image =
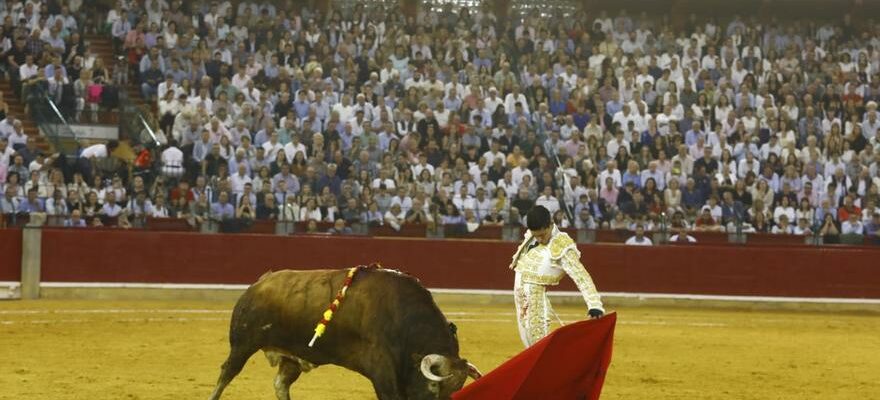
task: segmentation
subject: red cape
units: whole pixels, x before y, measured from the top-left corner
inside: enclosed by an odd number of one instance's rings
[[[455,393],[452,399],[461,400],[490,399],[496,400],[515,399],[587,399],[592,400],[599,399],[606,372],[611,361],[614,329],[616,322],[616,313],[611,313],[599,319],[582,321],[559,328],[537,343],[521,352],[486,375]]]

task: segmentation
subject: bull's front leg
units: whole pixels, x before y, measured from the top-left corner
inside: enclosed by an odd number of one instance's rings
[[[389,376],[390,377],[375,378],[371,378],[372,383],[378,400],[403,400],[406,398],[399,393],[396,378]]]
[[[400,392],[400,388],[396,373],[397,369],[395,365],[387,356],[385,352],[379,352],[370,356],[367,365],[370,366],[367,378],[371,381],[378,400],[403,400],[407,397]]]

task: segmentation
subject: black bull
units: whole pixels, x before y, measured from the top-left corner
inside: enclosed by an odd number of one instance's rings
[[[246,290],[235,306],[230,325],[230,354],[222,366],[220,377],[211,399],[219,399],[224,389],[254,353],[262,349],[273,366],[278,365],[278,372],[274,382],[276,395],[280,399],[289,399],[289,387],[302,373],[322,364],[335,364],[360,373],[370,380],[379,399],[446,399],[462,387],[467,377],[479,378],[479,371],[459,356],[459,347],[454,328],[440,311],[429,292],[414,278],[389,270],[361,269],[356,275],[340,307],[335,313],[324,334],[312,347],[308,346],[316,325],[346,279],[347,270],[282,271],[266,274]]]

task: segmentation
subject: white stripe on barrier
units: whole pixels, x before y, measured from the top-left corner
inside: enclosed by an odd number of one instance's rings
[[[613,292],[602,292],[601,296],[608,297],[639,299],[699,300],[736,302],[807,303],[848,304],[880,304],[880,299],[842,298],[789,297],[777,296],[710,295],[685,294],[645,293]],[[85,282],[43,282],[40,287],[51,288],[122,288],[145,289],[181,290],[230,290],[239,291],[244,290],[250,285],[234,284],[186,284],[164,283],[160,284],[146,283],[107,283]],[[454,294],[501,295],[512,296],[512,290],[456,289],[450,289],[436,288],[429,291],[439,294]],[[570,291],[548,291],[550,297],[580,297],[581,293]]]

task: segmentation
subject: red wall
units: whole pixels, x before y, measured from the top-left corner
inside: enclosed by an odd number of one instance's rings
[[[20,229],[0,229],[0,281],[20,281],[21,271],[22,232]]]
[[[43,234],[42,281],[60,282],[223,283],[251,283],[269,269],[339,268],[378,261],[387,267],[400,269],[418,277],[426,286],[436,288],[511,289],[514,275],[506,268],[517,244],[494,241],[402,239],[351,237],[247,235],[210,235],[177,232],[62,230],[46,229]],[[631,247],[609,244],[580,245],[585,264],[602,292],[621,292],[868,298],[880,298],[880,249],[840,247],[710,245]],[[567,279],[560,289],[573,290],[573,284]]]

